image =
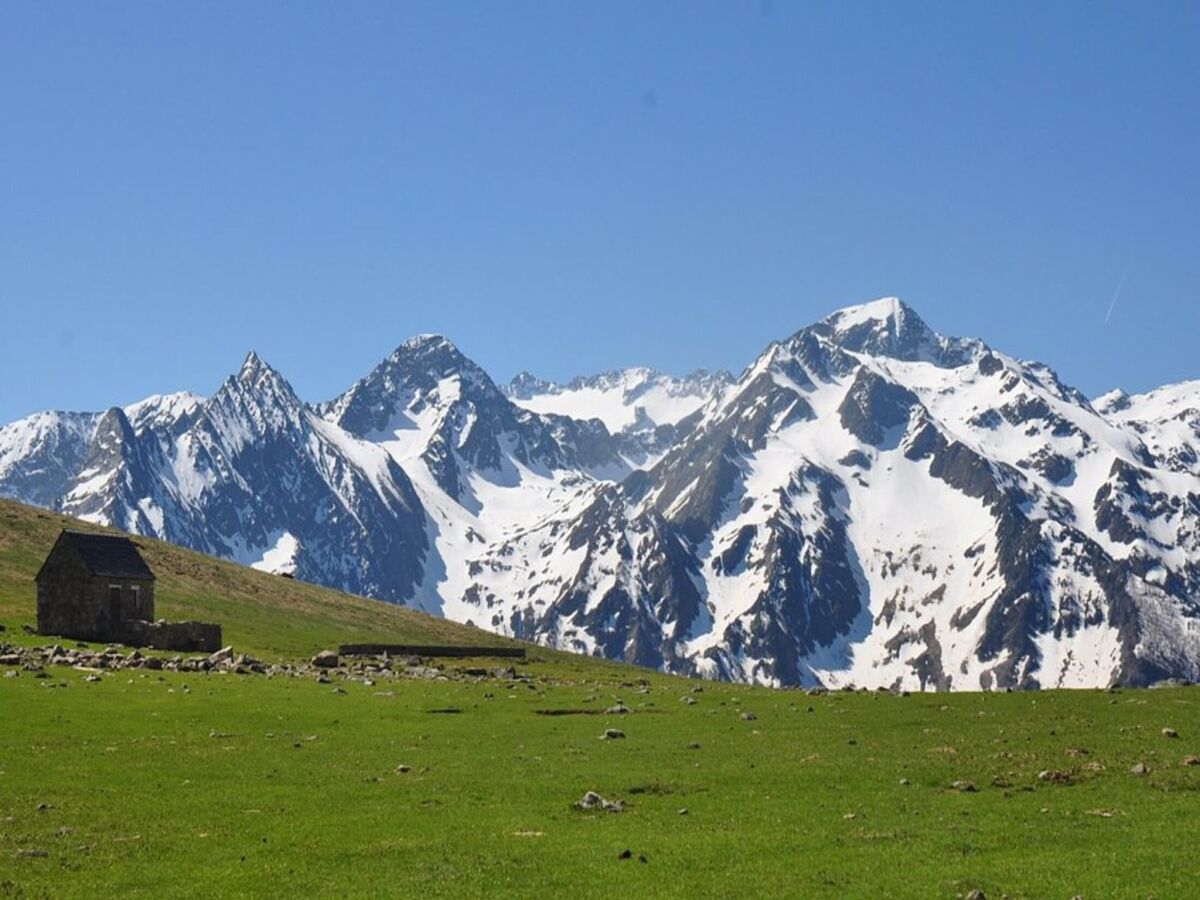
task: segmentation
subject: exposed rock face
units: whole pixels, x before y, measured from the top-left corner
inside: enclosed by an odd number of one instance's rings
[[[1044,366],[1016,360],[975,340],[939,336],[901,302],[890,299],[842,310],[766,349],[740,377],[702,372],[679,380],[648,370],[626,370],[557,385],[523,373],[502,389],[443,337],[409,340],[341,397],[314,409],[297,399],[285,380],[255,356],[208,401],[177,394],[101,414],[43,414],[0,429],[0,492],[300,577],[396,601],[547,644],[675,671],[776,684],[942,689],[1104,685],[1200,676],[1200,384],[1178,385],[1135,398],[1116,392],[1091,403]]]

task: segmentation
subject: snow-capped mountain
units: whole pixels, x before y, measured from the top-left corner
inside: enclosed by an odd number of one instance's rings
[[[211,399],[176,394],[97,414],[40,413],[0,429],[0,493],[322,583],[368,594],[551,645],[704,676],[767,683],[963,689],[1144,683],[1168,676],[1200,677],[1200,381],[1130,397],[1116,391],[1092,403],[1043,365],[1016,360],[978,340],[941,337],[895,298],[844,309],[768,348],[738,377],[700,372],[682,379],[636,368],[555,385],[524,373],[502,387],[440,335],[412,338],[338,398],[309,407],[255,354]]]
[[[52,507],[78,517],[161,538],[206,552],[315,581],[399,601],[408,595],[421,577],[425,545],[424,515],[407,476],[383,449],[347,434],[298,401],[287,382],[253,353],[208,401],[188,395],[168,395],[99,414],[39,414],[0,429],[0,491],[13,498]],[[50,484],[58,486],[53,502],[44,502]]]

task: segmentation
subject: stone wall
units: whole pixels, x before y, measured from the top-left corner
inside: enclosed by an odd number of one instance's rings
[[[133,620],[123,623],[120,641],[128,645],[149,647],[153,649],[186,652],[215,652],[222,647],[222,630],[219,624],[195,622],[177,622]]]
[[[146,579],[114,578],[83,573],[71,566],[55,566],[46,571],[37,585],[38,603],[38,631],[43,634],[53,634],[80,640],[103,641],[119,640],[125,621],[154,618],[154,582]],[[120,586],[120,599],[114,611],[111,596],[114,586]]]
[[[107,639],[107,619],[96,605],[91,573],[71,554],[62,552],[57,545],[37,581],[37,609],[39,634],[60,635],[77,639],[102,641]]]

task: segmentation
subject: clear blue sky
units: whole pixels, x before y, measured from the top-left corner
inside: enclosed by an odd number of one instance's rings
[[[907,299],[938,331],[982,336],[1003,350],[1047,362],[1088,393],[1200,377],[1200,3],[653,3],[326,3],[97,3],[6,0],[0,13],[0,422],[43,408],[97,409],[167,389],[211,392],[253,346],[311,401],[336,395],[412,333],[443,331],[500,380],[523,368],[554,378],[641,363],[680,373],[698,366],[740,368],[764,346],[842,305],[893,293]],[[1124,287],[1108,325],[1104,315],[1124,271]]]

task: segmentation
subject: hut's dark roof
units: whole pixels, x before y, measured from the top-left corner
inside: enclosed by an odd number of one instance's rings
[[[112,535],[67,531],[63,530],[63,539],[68,540],[80,555],[84,563],[94,575],[123,578],[154,579],[153,573],[129,538]]]

